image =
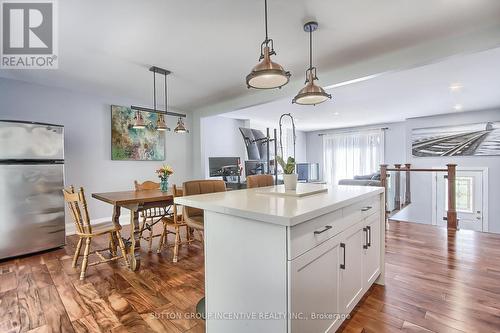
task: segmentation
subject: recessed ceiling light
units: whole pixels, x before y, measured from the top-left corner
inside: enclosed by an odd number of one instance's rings
[[[458,111],[462,110],[463,108],[464,107],[460,104],[456,104],[454,107],[455,110]]]
[[[454,83],[452,84],[451,84],[449,88],[451,92],[456,92],[460,91],[463,87],[464,86],[460,83]]]
[[[338,116],[339,114],[339,112],[334,112],[333,114],[334,116]]]

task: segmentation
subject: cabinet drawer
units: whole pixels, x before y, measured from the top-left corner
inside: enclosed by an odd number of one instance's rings
[[[346,229],[349,225],[348,221],[342,218],[342,209],[326,214],[309,221],[297,225],[290,228],[290,239],[288,255],[288,259],[291,260],[315,247]]]
[[[375,196],[370,198],[369,198],[346,207],[342,209],[342,217],[351,219],[353,221],[359,221],[372,215],[380,211],[380,196]]]

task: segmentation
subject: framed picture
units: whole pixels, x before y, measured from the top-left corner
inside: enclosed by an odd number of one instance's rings
[[[489,122],[450,126],[436,127],[413,129],[411,134],[412,146],[412,155],[419,157],[454,156],[500,156],[500,121],[495,122]]]
[[[111,108],[111,141],[112,139],[111,150],[112,160],[150,161],[161,161],[165,160],[165,133],[156,129],[156,125],[158,118],[158,113],[141,111],[140,112],[144,120],[145,128],[141,129],[137,129],[133,128],[136,112],[129,107],[112,105]]]

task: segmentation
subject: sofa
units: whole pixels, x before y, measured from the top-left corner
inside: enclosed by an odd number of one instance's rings
[[[376,172],[368,175],[362,175],[356,176],[355,175],[353,179],[343,179],[339,180],[338,184],[341,185],[348,185],[369,186],[381,186],[380,173]]]

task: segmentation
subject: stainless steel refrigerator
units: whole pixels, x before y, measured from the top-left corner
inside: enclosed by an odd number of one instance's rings
[[[57,125],[30,122],[12,121],[0,121],[0,259],[31,253],[62,246],[65,244],[65,226],[64,203],[62,191],[64,184],[64,127]]]

